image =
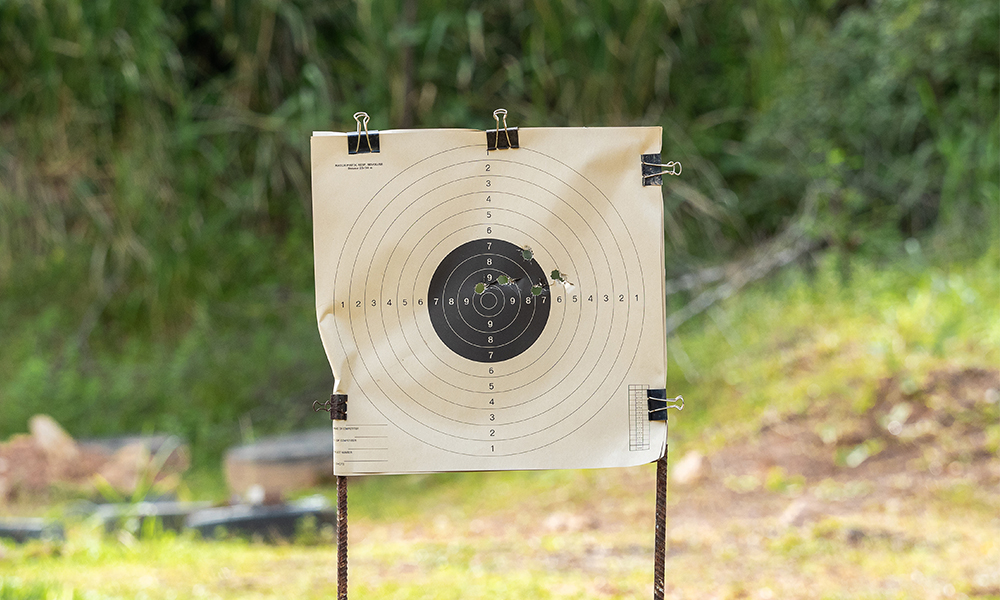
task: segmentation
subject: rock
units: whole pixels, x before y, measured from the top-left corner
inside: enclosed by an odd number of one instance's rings
[[[157,519],[162,530],[180,532],[185,525],[187,518],[194,513],[211,507],[211,502],[170,502],[142,502],[135,504],[109,504],[99,505],[93,512],[92,516],[97,520],[103,523],[106,532],[111,533],[118,529],[128,529],[132,533],[141,536],[144,530],[144,523],[150,519]]]
[[[987,404],[995,404],[1000,402],[1000,391],[995,388],[989,388],[984,395],[984,399]]]
[[[98,472],[115,490],[127,494],[133,494],[138,486],[140,476],[144,469],[149,465],[150,459],[149,453],[145,446],[140,443],[135,443],[123,447],[113,454],[110,460],[101,467]]]
[[[551,532],[576,532],[584,530],[587,526],[587,520],[580,515],[566,512],[554,512],[547,517],[543,523],[544,530]]]
[[[0,520],[0,538],[9,539],[16,543],[24,543],[29,540],[38,540],[61,541],[66,538],[62,524],[49,522],[43,519],[34,518],[26,519],[10,519]]]
[[[127,446],[141,444],[147,449],[151,456],[163,452],[170,451],[171,455],[168,464],[176,460],[176,466],[182,470],[187,468],[187,457],[189,453],[186,445],[176,435],[162,434],[153,434],[140,436],[135,435],[104,438],[86,439],[77,442],[81,450],[103,455],[108,459],[116,452]]]
[[[47,415],[40,415],[32,416],[29,422],[29,428],[32,438],[49,460],[57,464],[71,462],[79,457],[79,448],[73,439],[54,419]]]
[[[847,530],[845,536],[847,541],[850,545],[855,546],[861,543],[868,536],[863,530],[852,528]]]
[[[75,442],[52,418],[45,415],[35,415],[30,421],[30,435],[18,434],[5,443],[0,443],[0,502],[21,498],[30,498],[46,494],[53,485],[91,491],[94,474],[100,473],[122,492],[134,492],[140,473],[150,465],[149,457],[158,452],[170,453],[156,474],[158,482],[185,470],[189,464],[188,451],[175,436],[161,435]]]
[[[815,521],[823,515],[818,504],[813,500],[806,498],[798,498],[791,503],[783,512],[780,516],[779,521],[782,525],[790,527],[798,527],[803,525],[808,522]]]
[[[161,473],[182,473],[190,467],[190,452],[187,445],[177,436],[165,434],[154,434],[143,436],[125,436],[99,439],[81,440],[78,445],[84,454],[103,457],[103,462],[110,460],[119,452],[128,447],[142,446],[150,458],[157,458],[163,461]],[[168,454],[164,459],[163,454]]]
[[[672,481],[679,485],[690,485],[696,483],[704,476],[705,464],[704,456],[698,451],[692,450],[685,454],[674,466],[672,470]]]
[[[102,458],[100,465],[95,470],[116,490],[127,495],[135,492],[141,476],[151,469],[159,469],[154,473],[147,473],[154,477],[154,481],[162,483],[175,479],[189,467],[190,462],[188,449],[177,436],[163,435],[130,436],[97,440],[81,441],[80,446],[84,454]]]
[[[260,488],[264,491],[262,503],[269,504],[272,498],[282,498],[295,491],[308,488],[333,479],[333,443],[332,432],[329,427],[320,429],[260,439],[256,442],[230,449],[225,456],[225,468],[227,483],[233,493],[245,498],[252,488],[254,497],[261,497]]]
[[[336,525],[336,510],[328,510],[328,504],[321,498],[309,498],[292,504],[277,506],[257,506],[241,505],[201,510],[190,514],[186,521],[186,527],[197,530],[204,538],[224,537],[228,535],[249,536],[259,536],[268,541],[292,540],[299,531],[303,519],[309,518],[314,519],[315,526]]]

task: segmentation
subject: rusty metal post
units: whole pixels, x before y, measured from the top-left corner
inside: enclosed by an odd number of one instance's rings
[[[348,517],[347,494],[347,476],[337,476],[337,542],[338,600],[348,600]],[[347,416],[347,395],[334,393],[329,400],[322,402],[317,401],[313,403],[313,410],[317,412],[323,411],[329,412],[331,421],[346,420]]]
[[[653,596],[654,600],[663,600],[665,591],[665,563],[666,541],[666,502],[667,480],[667,452],[666,447],[663,457],[657,460],[656,489],[655,529],[654,548],[654,577]]]
[[[338,581],[338,600],[347,600],[348,596],[347,588],[348,578],[348,531],[347,498],[347,476],[337,476],[337,551]]]

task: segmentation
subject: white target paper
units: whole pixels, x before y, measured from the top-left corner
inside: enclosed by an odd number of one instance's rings
[[[348,394],[347,420],[334,422],[336,475],[627,466],[655,461],[665,451],[667,423],[648,421],[645,389],[666,387],[662,188],[642,185],[641,155],[660,152],[661,129],[657,128],[520,128],[520,148],[487,152],[485,132],[473,130],[381,131],[379,153],[348,155],[347,133],[316,133],[312,139],[312,157],[317,314],[322,341],[335,375],[336,393]]]

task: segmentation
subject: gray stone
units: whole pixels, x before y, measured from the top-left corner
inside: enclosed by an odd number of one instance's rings
[[[798,527],[821,518],[823,514],[815,500],[808,498],[798,498],[789,504],[779,518],[779,522],[783,525],[790,527]]]
[[[264,497],[280,499],[291,492],[312,487],[333,479],[333,440],[331,427],[264,438],[254,443],[233,448],[227,451],[225,458],[226,479],[231,491],[246,498],[251,489],[264,491]]]
[[[23,543],[30,540],[40,540],[61,541],[65,539],[64,529],[62,524],[49,522],[40,518],[26,518],[22,519],[0,519],[0,538],[8,539],[18,543]]]
[[[698,451],[693,450],[688,452],[673,466],[671,478],[674,483],[684,486],[693,484],[699,481],[705,475],[705,463],[704,456]]]
[[[211,502],[141,502],[134,504],[112,504],[98,505],[93,512],[93,517],[102,523],[106,532],[110,533],[118,529],[126,529],[134,533],[141,534],[145,523],[151,519],[157,519],[163,530],[175,531],[180,532],[185,525],[187,518],[194,513],[211,507]]]
[[[313,497],[295,503],[275,506],[262,506],[240,505],[207,509],[193,513],[187,518],[186,526],[199,532],[205,538],[223,537],[232,535],[244,537],[259,536],[268,541],[290,540],[294,538],[302,520],[308,517],[314,518],[317,525],[336,525],[336,510],[330,510],[328,501],[321,497]]]

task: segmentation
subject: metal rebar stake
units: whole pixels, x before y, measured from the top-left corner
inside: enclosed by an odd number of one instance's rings
[[[667,480],[667,450],[665,446],[664,456],[657,460],[656,487],[655,534],[654,545],[654,579],[653,596],[654,600],[663,600],[665,591],[665,562],[666,540],[666,502]]]
[[[338,577],[338,600],[347,600],[348,566],[347,562],[348,542],[347,487],[347,476],[337,476],[337,555]]]

